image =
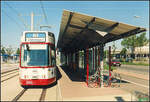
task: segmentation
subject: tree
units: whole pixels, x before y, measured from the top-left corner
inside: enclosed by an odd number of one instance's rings
[[[141,47],[147,44],[148,42],[148,40],[145,35],[147,34],[145,32],[143,33],[139,36],[134,35],[124,39],[123,40],[121,43],[121,45],[122,45],[126,48],[131,50],[131,54],[134,54],[135,48],[135,47]],[[140,48],[140,49],[141,49],[142,48]]]
[[[4,54],[6,53],[5,48],[6,47],[2,47],[1,53]]]
[[[18,48],[16,52],[16,54],[20,54],[20,49]]]
[[[12,47],[10,45],[7,49],[6,47],[6,52],[10,57],[11,53],[12,55],[14,51]]]
[[[123,54],[124,57],[125,58],[127,51],[127,49],[126,48],[122,48],[121,53],[120,51],[121,58]]]
[[[137,40],[138,44],[137,42],[139,48],[140,47],[141,47],[147,44],[149,40],[147,39],[145,35],[147,34],[145,32],[143,33],[139,36],[138,35]]]
[[[135,35],[131,36],[127,38],[123,39],[122,43],[121,41],[121,45],[122,45],[126,48],[131,50],[131,54],[133,55],[135,50],[135,46],[136,48],[138,46],[137,37],[138,36]],[[133,56],[132,55],[132,57],[133,57]]]
[[[141,47],[146,45],[149,41],[146,37],[146,33],[145,32],[143,33],[139,36],[137,38],[137,44],[139,48],[140,46],[140,54],[141,52]]]
[[[116,49],[115,42],[113,41],[112,49],[113,51],[113,56],[114,56]]]
[[[119,53],[122,55],[126,55],[127,49],[126,48],[122,48],[121,52]]]
[[[107,57],[106,52],[107,54],[107,50],[104,51],[104,56],[102,57],[106,58]]]

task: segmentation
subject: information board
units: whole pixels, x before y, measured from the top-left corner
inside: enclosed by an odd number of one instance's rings
[[[29,42],[45,42],[46,40],[46,34],[44,33],[26,33],[25,36],[25,40]]]

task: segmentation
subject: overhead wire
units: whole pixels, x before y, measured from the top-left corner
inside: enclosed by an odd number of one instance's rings
[[[17,14],[18,14],[20,13],[11,6],[7,3],[5,2],[6,5]]]
[[[7,17],[13,21],[22,29],[23,29],[19,23],[14,19],[10,16],[3,10],[2,11],[2,15],[4,13]]]
[[[27,23],[25,22],[23,18],[21,18],[21,14],[15,9],[10,5],[9,4],[5,2],[6,5],[17,14],[24,25],[24,26],[28,28],[29,27]],[[46,25],[47,24],[48,26],[48,21],[47,16],[45,12],[45,10],[41,0],[40,0],[41,8],[44,15]],[[38,22],[40,23],[42,20],[42,19]],[[7,15],[9,16],[8,13]],[[38,24],[38,25],[39,25],[40,24]]]
[[[9,8],[15,12],[18,17],[19,15],[20,20],[21,20],[25,27],[29,27],[25,21],[24,22],[23,17],[22,19],[20,13],[7,3],[5,1],[5,3]]]
[[[44,15],[46,24],[48,25],[48,21],[47,16],[45,12],[45,10],[41,0],[40,1],[41,7]]]
[[[40,20],[37,22],[37,26],[40,26],[41,21],[45,18],[44,17],[43,15]]]

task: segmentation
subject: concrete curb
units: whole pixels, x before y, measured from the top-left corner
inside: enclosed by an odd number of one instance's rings
[[[63,101],[62,92],[61,91],[60,84],[60,80],[57,80],[57,92],[55,93],[59,93],[56,95],[58,95],[56,100],[59,101]],[[56,66],[59,68],[60,68],[60,66]]]
[[[58,79],[57,83],[58,81],[58,86],[57,84],[58,89],[58,93],[59,93],[57,101],[63,101],[62,92],[61,94],[60,83]]]

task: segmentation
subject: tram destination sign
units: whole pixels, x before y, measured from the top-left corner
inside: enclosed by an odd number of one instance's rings
[[[28,42],[45,42],[46,40],[46,34],[44,33],[26,33],[25,36],[25,40]]]

